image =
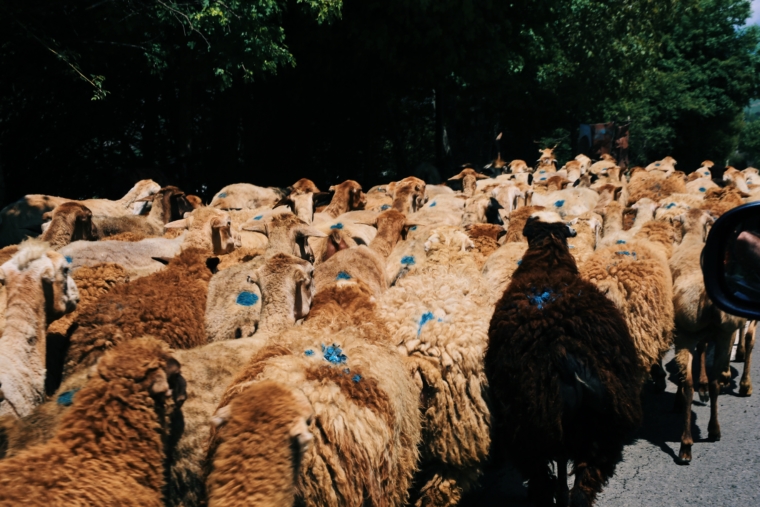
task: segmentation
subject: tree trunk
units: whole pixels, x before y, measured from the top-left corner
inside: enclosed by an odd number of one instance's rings
[[[0,150],[0,210],[6,205],[6,188],[3,170],[2,152]]]

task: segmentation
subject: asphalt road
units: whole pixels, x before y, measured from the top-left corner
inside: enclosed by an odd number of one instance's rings
[[[693,404],[693,459],[690,465],[677,465],[674,460],[679,449],[683,418],[672,410],[676,391],[676,365],[671,351],[664,361],[669,375],[666,393],[656,394],[644,391],[644,423],[624,451],[624,461],[619,464],[615,474],[598,499],[597,506],[622,507],[686,506],[691,507],[760,507],[760,384],[753,385],[755,394],[749,397],[738,397],[738,384],[744,364],[732,362],[733,384],[719,396],[719,419],[723,438],[718,442],[706,442],[710,410],[709,405],[700,403],[697,393]],[[482,481],[482,486],[467,497],[463,503],[466,507],[507,506],[528,506],[525,488],[519,475],[508,465],[499,469],[489,469]],[[752,379],[760,383],[760,356],[753,362]]]

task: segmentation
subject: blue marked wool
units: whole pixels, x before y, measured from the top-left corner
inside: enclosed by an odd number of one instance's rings
[[[64,392],[59,395],[57,399],[57,404],[64,406],[69,406],[73,404],[73,400],[75,393],[80,389],[75,389],[73,390]]]
[[[385,204],[381,206],[381,210],[384,211],[389,209],[392,207],[388,204]]]
[[[623,240],[621,239],[616,241],[616,244],[626,244],[626,240]]]
[[[522,259],[518,260],[516,262],[518,266],[521,265],[522,261]]]
[[[263,217],[263,215],[258,215],[254,217],[254,220],[261,220]]]
[[[65,259],[69,264],[73,262],[73,258],[70,256],[65,256]]]
[[[669,203],[666,207],[666,209],[670,209],[676,206],[676,203]]]
[[[631,255],[629,251],[619,251],[615,253],[619,255],[624,255],[629,256]]]
[[[554,203],[555,207],[562,207],[564,205],[565,201],[566,200],[559,200]]]
[[[361,375],[357,374],[355,374],[352,378],[352,380],[356,383],[357,383],[362,379]]]
[[[236,304],[243,306],[251,306],[255,305],[259,298],[256,294],[246,291],[242,291],[244,292],[239,293],[236,299]]]
[[[699,190],[701,192],[706,192],[706,188],[704,187],[700,187]]]
[[[557,296],[552,289],[546,289],[539,294],[537,290],[534,289],[531,295],[528,296],[529,302],[540,310],[544,309],[545,305],[552,302],[556,300],[558,296]]]
[[[416,230],[418,226],[414,225],[415,226],[412,226],[408,229],[411,231],[412,231]]]
[[[434,315],[430,312],[425,312],[421,317],[419,323],[417,336],[420,336],[422,328],[426,323],[432,320],[434,320]]]
[[[347,360],[347,356],[341,352],[343,351],[338,345],[334,344],[332,346],[326,347],[322,344],[322,350],[324,358],[331,363],[336,364],[344,364]]]
[[[308,356],[312,356],[314,355],[314,351],[312,349],[309,349],[305,350],[305,355]]]
[[[437,203],[435,201],[431,203],[430,203],[429,207],[435,207]]]
[[[343,224],[341,223],[336,223],[329,228],[332,229],[338,229],[340,230],[344,228]]]
[[[227,197],[227,193],[223,192],[217,195],[218,198],[223,198]]]
[[[412,256],[403,256],[401,260],[401,264],[407,266],[416,264],[415,263],[415,258]]]
[[[349,280],[352,278],[349,274],[344,271],[340,271],[336,277],[336,280]]]

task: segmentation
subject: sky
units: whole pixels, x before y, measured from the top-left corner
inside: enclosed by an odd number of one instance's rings
[[[747,20],[747,25],[755,24],[756,25],[760,25],[760,0],[752,0],[751,5],[752,3],[752,12],[751,17]]]

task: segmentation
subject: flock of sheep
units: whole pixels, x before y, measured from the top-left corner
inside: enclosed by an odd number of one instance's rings
[[[740,335],[739,359],[745,361],[740,394],[752,394],[749,364],[755,325],[719,311],[706,296],[698,259],[714,217],[742,203],[760,199],[760,176],[756,169],[726,169],[720,182],[712,179],[709,160],[687,176],[670,157],[624,174],[608,154],[596,163],[581,154],[558,170],[552,149],[544,149],[535,169],[518,159],[506,164],[500,157],[489,167],[498,176],[488,177],[468,166],[450,180],[459,190],[410,177],[367,190],[350,179],[323,192],[305,178],[284,190],[237,183],[221,189],[209,205],[175,187],[142,180],[119,201],[29,195],[0,211],[0,417],[0,505],[265,506],[453,506],[477,483],[487,461],[511,460],[528,481],[528,495],[536,505],[590,506],[621,460],[624,439],[641,423],[641,389],[665,390],[664,354],[674,345],[681,378],[677,400],[684,417],[679,461],[691,461],[691,406],[694,388],[711,401],[710,438],[720,440],[717,396],[730,379],[729,356],[736,332]],[[705,352],[708,341],[715,344],[714,370],[708,376]],[[567,488],[567,463],[572,461],[575,484]]]

